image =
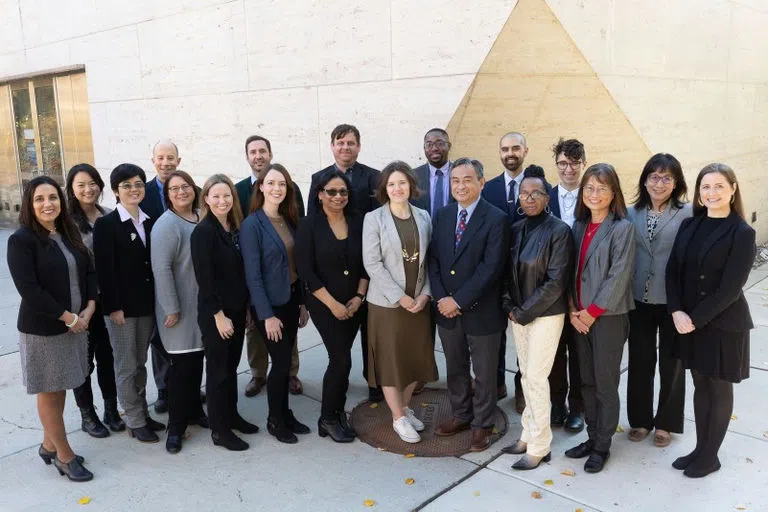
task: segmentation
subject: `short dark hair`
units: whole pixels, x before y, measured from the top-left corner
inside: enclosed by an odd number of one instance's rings
[[[411,167],[406,163],[402,161],[393,161],[385,166],[381,172],[377,186],[374,195],[378,202],[383,205],[389,201],[387,190],[387,183],[392,174],[399,171],[405,175],[409,185],[409,200],[417,198],[422,195],[421,191],[418,187],[418,183]]]
[[[588,207],[584,205],[583,201],[584,187],[589,179],[593,177],[600,183],[609,186],[614,195],[609,207],[610,212],[613,213],[616,220],[626,218],[627,212],[625,203],[618,176],[613,166],[607,163],[598,163],[588,167],[581,179],[574,214],[575,219],[584,222],[588,222],[591,217],[591,212]]]
[[[93,229],[89,223],[88,219],[74,193],[73,183],[76,176],[81,172],[85,173],[96,183],[100,190],[100,195],[103,191],[105,184],[99,173],[92,165],[85,163],[73,165],[67,175],[65,185],[65,191],[68,205],[70,209],[71,217],[81,233],[90,233]],[[100,205],[96,204],[96,206],[103,214],[105,211]]]
[[[189,174],[182,170],[176,170],[169,174],[165,181],[163,188],[163,195],[165,204],[169,210],[175,211],[173,207],[172,202],[170,199],[169,184],[172,178],[179,177],[192,187],[194,195],[193,204],[193,208],[198,208],[200,198],[199,196],[200,192],[193,179]]]
[[[112,190],[116,191],[121,182],[128,180],[137,176],[146,184],[146,175],[143,169],[135,164],[127,163],[123,163],[115,167],[110,174],[110,185]]]
[[[435,127],[427,131],[424,136],[424,140],[430,133],[439,133],[449,139],[450,139],[448,132],[444,129]]]
[[[315,203],[315,212],[322,212],[323,210],[319,198],[319,192],[323,190],[330,181],[336,178],[342,179],[348,191],[347,204],[344,209],[345,215],[351,212],[354,208],[352,200],[353,191],[351,187],[351,183],[346,173],[340,171],[332,167],[330,170],[320,175],[320,176],[313,191],[313,195],[308,200]]]
[[[563,153],[567,158],[573,161],[580,161],[584,162],[586,160],[586,156],[584,146],[578,139],[566,139],[560,138],[558,142],[552,147],[553,155],[556,161],[559,154]]]
[[[523,175],[523,179],[521,183],[527,179],[535,179],[539,180],[542,186],[542,188],[546,193],[546,178],[544,170],[542,167],[534,164],[532,164],[525,168]]]
[[[645,165],[639,178],[637,191],[634,201],[634,208],[639,209],[644,208],[651,204],[651,199],[649,194],[645,185],[649,175],[654,172],[667,172],[671,174],[675,182],[670,199],[675,208],[681,208],[684,203],[687,202],[687,186],[680,162],[672,154],[662,153],[657,153],[651,157]]]
[[[248,147],[251,142],[258,141],[263,141],[267,147],[268,151],[272,153],[270,141],[266,138],[262,136],[258,135],[252,135],[247,138],[245,144],[245,150],[246,156],[248,153]]]
[[[360,144],[360,133],[358,129],[353,125],[349,124],[340,124],[334,128],[330,136],[332,144],[337,140],[345,136],[349,133],[352,133],[355,137],[358,144]]]
[[[482,163],[478,160],[466,157],[462,157],[454,161],[449,172],[449,176],[453,169],[462,166],[469,166],[474,169],[478,179],[483,178],[484,172],[484,168]]]

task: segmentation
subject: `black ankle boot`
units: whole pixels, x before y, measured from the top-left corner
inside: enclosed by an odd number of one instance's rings
[[[117,407],[117,401],[116,397],[111,399],[105,399],[104,404],[105,410],[103,420],[104,424],[106,424],[112,432],[120,432],[125,430],[126,426],[119,413]]]
[[[68,463],[63,463],[56,457],[53,462],[60,475],[66,475],[70,481],[82,482],[91,480],[93,478],[93,474],[83,466],[76,456]]]
[[[352,436],[353,438],[357,436],[355,429],[351,425],[348,420],[347,414],[343,409],[337,412],[338,421],[341,425],[343,429],[348,436]]]
[[[295,417],[290,408],[285,418],[285,423],[292,433],[297,434],[309,434],[311,431],[309,427],[299,422]]]
[[[167,389],[158,390],[158,397],[154,405],[154,409],[157,414],[162,414],[168,412],[168,398]]]
[[[223,432],[212,432],[212,440],[214,445],[223,447],[231,451],[243,451],[249,449],[249,444],[236,435],[231,430]]]
[[[296,436],[286,424],[285,422],[269,418],[267,426],[268,432],[278,440],[278,441],[289,444],[294,444],[298,442],[298,438]]]
[[[353,442],[355,437],[347,432],[343,427],[338,418],[325,419],[321,417],[318,421],[318,433],[320,437],[325,437],[330,436],[333,441],[340,443],[346,443]]]
[[[97,438],[104,438],[110,435],[109,431],[99,419],[92,405],[91,407],[81,408],[80,409],[82,420],[82,430],[86,432],[91,436]]]

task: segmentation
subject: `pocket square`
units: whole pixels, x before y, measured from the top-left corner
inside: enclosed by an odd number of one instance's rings
[[[132,242],[133,241],[136,239],[137,235],[136,233],[131,233],[130,237]]]

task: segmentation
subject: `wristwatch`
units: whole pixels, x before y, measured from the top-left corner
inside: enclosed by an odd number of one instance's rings
[[[357,293],[356,294],[355,296],[361,299],[362,302],[365,302],[366,298],[365,294]]]

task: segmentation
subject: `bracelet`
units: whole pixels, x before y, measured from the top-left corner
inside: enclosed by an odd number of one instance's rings
[[[70,328],[74,327],[77,323],[79,319],[79,316],[73,313],[74,319],[71,323],[67,323],[65,322],[66,327]]]

